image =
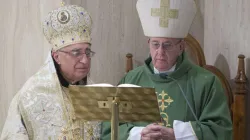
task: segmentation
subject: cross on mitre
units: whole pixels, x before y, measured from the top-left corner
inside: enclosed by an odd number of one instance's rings
[[[173,19],[177,19],[178,17],[178,10],[176,9],[170,9],[170,0],[161,0],[160,7],[161,8],[152,8],[151,11],[151,16],[158,17],[160,17],[159,22],[159,26],[162,27],[167,28],[169,23],[169,19],[171,18]]]
[[[61,5],[62,7],[65,6],[65,2],[63,1],[61,1]]]

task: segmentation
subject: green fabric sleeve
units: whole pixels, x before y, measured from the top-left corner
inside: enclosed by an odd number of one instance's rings
[[[231,121],[229,108],[227,103],[227,99],[224,91],[220,82],[216,77],[213,83],[212,83],[210,87],[207,87],[208,91],[204,90],[206,98],[203,102],[201,111],[202,110],[201,114],[199,118],[199,122],[194,121],[192,123],[191,121],[192,127],[196,135],[199,140],[231,140],[232,138],[232,121]]]

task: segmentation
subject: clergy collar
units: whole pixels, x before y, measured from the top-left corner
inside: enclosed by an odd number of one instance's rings
[[[154,74],[159,74],[163,73],[167,74],[173,72],[175,70],[176,66],[176,64],[169,69],[170,70],[165,71],[161,71],[157,70],[154,66]]]
[[[152,63],[152,59],[150,56],[149,58],[145,60],[144,69],[144,70],[152,80],[160,82],[172,81],[172,79],[168,78],[162,78],[162,75],[167,75],[175,79],[179,79],[178,78],[183,76],[183,75],[187,74],[187,72],[191,69],[193,64],[189,61],[186,53],[184,51],[178,58],[176,63],[168,72],[170,73],[164,73],[156,74],[154,70],[154,67]],[[170,71],[171,69],[171,73]]]

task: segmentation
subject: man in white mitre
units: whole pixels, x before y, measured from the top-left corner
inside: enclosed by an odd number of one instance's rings
[[[148,38],[148,45],[150,52],[150,56],[145,61],[144,65],[136,68],[126,74],[119,83],[122,84],[131,84],[138,85],[142,87],[148,87],[155,88],[158,100],[160,114],[163,120],[161,123],[138,122],[128,123],[120,123],[119,128],[119,140],[198,140],[232,140],[232,123],[229,108],[227,103],[227,99],[220,81],[214,74],[190,62],[185,51],[186,44],[184,39],[188,34],[191,25],[196,14],[196,4],[194,0],[137,0],[137,9],[144,33]],[[110,122],[102,122],[102,140],[109,140],[111,133]]]

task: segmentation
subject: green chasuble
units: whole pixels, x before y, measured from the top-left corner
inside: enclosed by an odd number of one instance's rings
[[[157,93],[160,113],[164,121],[164,126],[173,128],[173,121],[177,120],[185,122],[190,122],[197,138],[200,140],[232,140],[232,123],[225,93],[219,79],[212,73],[190,62],[184,52],[178,59],[175,70],[167,76],[163,76],[158,74],[154,74],[153,70],[152,59],[148,58],[145,62],[145,65],[139,67],[131,71],[121,80],[120,84],[125,83],[133,84],[145,87],[154,87]],[[140,122],[136,123],[120,123],[119,130],[119,140],[127,140],[130,130],[135,126],[145,126],[151,123],[148,122]],[[102,140],[110,140],[111,129],[110,122],[102,122]],[[181,87],[198,120],[196,121],[181,91]]]

